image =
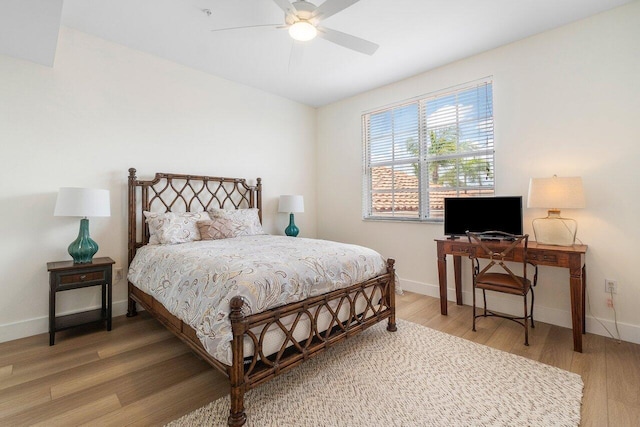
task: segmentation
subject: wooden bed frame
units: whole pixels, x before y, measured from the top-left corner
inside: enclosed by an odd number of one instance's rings
[[[245,424],[244,399],[245,392],[323,352],[329,347],[379,322],[388,319],[387,331],[396,331],[395,312],[395,284],[394,259],[388,259],[386,273],[350,287],[330,292],[256,314],[246,315],[241,297],[234,297],[230,302],[231,308],[230,319],[233,333],[231,366],[221,363],[207,352],[197,337],[194,329],[169,312],[160,302],[128,283],[128,317],[136,316],[136,302],[183,341],[197,354],[214,367],[229,377],[231,389],[231,407],[228,423],[231,427]],[[257,177],[256,186],[249,186],[244,179],[160,173],[156,173],[153,180],[143,181],[136,178],[136,169],[130,167],[128,181],[128,260],[130,264],[138,248],[149,242],[149,231],[141,211],[168,212],[203,211],[211,207],[228,208],[257,208],[262,221],[261,179]],[[266,331],[280,329],[286,337],[279,351],[270,355],[263,354],[262,345]],[[310,320],[311,327],[307,339],[296,340],[292,334],[301,320]],[[326,311],[332,318],[327,330],[318,330],[317,322],[320,311]],[[243,344],[248,337],[253,343],[253,354],[245,355]],[[342,306],[350,307],[348,320],[339,320],[338,314]],[[356,300],[367,305],[362,313],[356,313]],[[286,325],[280,320],[293,315],[293,322]],[[373,297],[374,293],[382,298]]]

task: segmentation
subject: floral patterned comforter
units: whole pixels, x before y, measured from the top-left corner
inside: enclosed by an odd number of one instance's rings
[[[194,328],[205,348],[213,357],[228,365],[232,364],[231,349],[232,333],[229,318],[231,298],[238,295],[243,297],[250,313],[256,313],[358,283],[386,272],[386,263],[382,256],[373,250],[359,246],[321,240],[264,235],[257,235],[218,240],[199,241],[174,245],[147,245],[139,249],[129,268],[128,281],[160,302],[173,314]]]

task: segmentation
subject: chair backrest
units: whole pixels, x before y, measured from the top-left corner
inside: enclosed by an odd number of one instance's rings
[[[476,276],[480,278],[484,274],[492,270],[495,272],[494,267],[500,267],[503,273],[509,274],[514,280],[519,281],[518,276],[504,263],[507,261],[514,261],[514,252],[518,247],[522,247],[522,276],[526,281],[527,273],[527,260],[528,234],[520,235],[516,235],[500,231],[490,231],[475,233],[477,232],[466,231],[470,243],[474,244],[474,250],[471,251],[469,257],[476,262]],[[480,271],[477,253],[478,249],[484,252],[484,256],[488,261],[487,265]],[[495,240],[499,240],[498,245],[494,244]]]

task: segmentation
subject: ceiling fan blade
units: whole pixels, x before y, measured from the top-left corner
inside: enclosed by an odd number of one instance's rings
[[[329,41],[347,48],[369,55],[373,55],[379,47],[377,44],[339,31],[321,27],[318,27],[318,36],[323,38]]]
[[[327,0],[319,6],[312,14],[312,18],[318,18],[325,19],[345,9],[350,6],[359,1],[360,0]]]
[[[297,11],[294,5],[292,4],[287,0],[273,0],[285,13],[287,15],[291,15],[296,13]]]
[[[266,27],[281,28],[283,24],[261,24],[259,25],[242,26],[234,27],[229,27],[217,29],[215,29],[209,30],[212,32],[225,31],[229,30],[244,29],[249,28]]]

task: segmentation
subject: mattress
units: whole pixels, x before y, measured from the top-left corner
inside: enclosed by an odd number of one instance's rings
[[[250,315],[362,282],[386,272],[386,262],[379,253],[364,247],[322,240],[262,235],[216,240],[199,241],[172,245],[147,245],[138,249],[129,269],[128,280],[142,291],[152,296],[174,315],[192,327],[206,350],[219,361],[228,365],[232,363],[231,349],[232,333],[229,318],[230,300],[238,295],[245,301],[244,314]],[[275,337],[285,335],[274,328],[269,335]],[[251,342],[245,345],[245,354],[252,354]],[[296,338],[305,334],[303,325],[299,332],[296,327]],[[279,348],[278,339],[266,347]],[[318,322],[328,324],[330,316]],[[363,310],[364,300],[357,303]]]

